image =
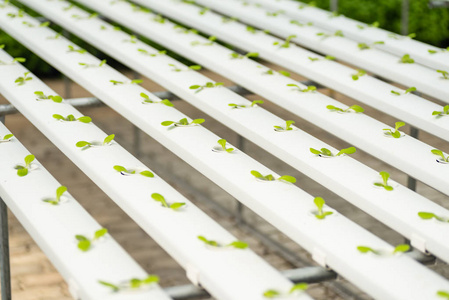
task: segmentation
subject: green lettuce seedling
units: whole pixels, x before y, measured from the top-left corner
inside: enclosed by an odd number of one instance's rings
[[[15,135],[11,134],[8,134],[4,136],[1,140],[2,141],[8,141]]]
[[[296,25],[300,27],[307,26],[313,26],[313,22],[304,23],[306,24],[300,22],[296,20],[290,20],[290,24],[292,24]]]
[[[122,290],[133,290],[137,289],[142,288],[149,285],[155,284],[159,282],[159,277],[155,275],[149,275],[149,276],[143,279],[141,279],[133,278],[123,283],[115,284],[108,282],[99,280],[98,283],[109,288],[114,292],[118,292]]]
[[[333,34],[332,34],[321,32],[320,32],[315,35],[320,36],[321,36],[323,40],[330,37],[344,37],[344,35],[342,31],[340,30],[335,31]]]
[[[234,148],[226,148],[227,141],[224,139],[220,139],[216,142],[222,147],[222,150],[228,152],[226,153],[230,153],[234,151]]]
[[[435,70],[442,75],[441,79],[442,78],[446,80],[449,80],[449,72],[442,70]]]
[[[223,16],[221,20],[223,24],[224,23],[226,24],[228,23],[235,22],[239,20],[237,17],[227,17]]]
[[[416,37],[416,34],[415,33],[411,33],[406,36],[398,35],[393,33],[389,33],[391,34],[388,34],[388,37],[396,40],[400,40],[407,39],[407,38],[412,39]]]
[[[294,90],[305,93],[308,92],[315,92],[317,90],[316,86],[308,86],[308,87],[304,89],[303,90],[300,86],[296,84],[287,84],[288,87],[295,87],[295,89]]]
[[[283,293],[277,290],[271,289],[264,292],[263,295],[266,298],[271,298],[269,299],[275,298],[279,298],[288,297],[289,295],[298,294],[303,292],[308,289],[308,284],[306,283],[297,283],[290,289],[288,293]]]
[[[9,0],[4,0],[3,3],[0,4],[0,8],[3,8],[1,9],[8,7],[10,5]]]
[[[376,182],[374,184],[375,186],[382,187],[387,191],[392,191],[394,188],[392,186],[388,185],[388,180],[390,176],[391,175],[387,172],[382,171],[378,174],[382,177],[382,183]]]
[[[75,52],[80,54],[84,54],[88,51],[86,50],[81,48],[77,49],[75,49],[75,47],[71,45],[68,45],[69,50],[66,52]]]
[[[91,239],[87,238],[86,236],[80,235],[76,235],[75,237],[78,242],[78,247],[81,251],[85,252],[88,251],[91,247],[93,242],[97,241],[99,239],[104,236],[108,233],[107,229],[103,228],[99,230],[98,230],[94,233],[94,237]]]
[[[437,291],[437,296],[444,298],[447,300],[449,300],[449,292],[447,291],[446,291],[441,290]]]
[[[215,247],[219,248],[232,247],[238,249],[244,249],[248,248],[248,244],[245,242],[239,240],[231,242],[232,243],[226,244],[221,244],[213,240],[209,240],[203,236],[198,236],[198,239],[206,244],[206,245]]]
[[[364,111],[365,110],[361,107],[357,105],[353,105],[345,109],[340,108],[332,105],[327,105],[326,108],[332,111],[336,111],[344,113],[349,113],[351,110],[355,112],[356,113],[363,113]]]
[[[177,121],[165,121],[160,124],[163,126],[168,126],[172,125],[177,126],[182,126],[197,125],[201,124],[206,121],[205,120],[200,118],[201,119],[195,119],[193,120],[189,123],[187,120],[187,118],[184,118],[180,120],[176,122]]]
[[[298,37],[295,35],[290,35],[285,39],[286,40],[282,43],[278,41],[274,42],[273,45],[279,45],[279,48],[289,48],[291,43],[291,41],[292,39]]]
[[[76,147],[83,148],[87,149],[93,146],[102,146],[111,145],[111,144],[115,137],[115,134],[111,134],[105,138],[102,144],[99,144],[95,142],[80,141],[76,143]]]
[[[186,69],[182,69],[173,64],[168,64],[171,68],[172,66],[172,71],[176,72],[180,72],[186,70],[200,70],[203,68],[199,65],[194,65],[190,66]]]
[[[82,63],[80,61],[79,65],[84,67],[85,68],[90,68],[101,67],[105,65],[107,61],[106,60],[102,60],[98,65],[94,64]]]
[[[249,106],[240,104],[237,104],[231,103],[227,105],[230,106],[233,108],[243,108],[254,107],[258,105],[256,104],[262,104],[265,102],[262,100],[254,100]]]
[[[24,13],[25,13],[23,9],[19,9],[19,12],[18,10],[17,14],[12,13],[8,13],[7,16],[13,18],[22,18],[24,17]]]
[[[131,35],[130,34],[129,39],[124,39],[123,42],[125,43],[130,42],[128,43],[136,44],[138,40],[136,36],[135,35]]]
[[[128,169],[124,167],[119,165],[116,165],[112,168],[117,171],[123,174],[124,173],[129,175],[136,174],[136,170],[132,169]],[[147,170],[145,171],[143,171],[139,172],[139,174],[146,177],[153,178],[154,176],[155,175],[151,172]]]
[[[274,12],[266,12],[266,16],[272,17],[276,17],[281,14],[283,14],[286,12],[283,10],[278,10]]]
[[[314,200],[314,204],[315,204],[318,210],[315,214],[314,212],[314,214],[316,218],[321,220],[326,218],[328,216],[333,214],[333,212],[329,211],[325,212],[323,209],[325,204],[325,200],[321,197],[316,197]]]
[[[352,78],[355,82],[356,81],[361,77],[365,75],[366,75],[366,71],[361,69],[358,69],[357,72],[358,73],[352,74]]]
[[[54,36],[50,36],[46,38],[48,39],[53,40],[56,40],[62,37],[62,34],[60,33],[55,34]]]
[[[354,147],[351,147],[342,149],[335,155],[328,149],[326,148],[321,148],[321,150],[313,149],[315,148],[310,148],[310,152],[319,156],[323,157],[336,157],[340,156],[344,154],[348,155],[352,154],[356,152],[356,148]]]
[[[357,249],[360,252],[364,254],[368,253],[372,253],[376,255],[381,255],[388,254],[381,250],[377,250],[369,247],[367,246],[358,246]],[[399,244],[401,245],[397,245],[391,254],[404,253],[410,250],[410,246],[406,244]]]
[[[212,46],[215,42],[217,38],[216,36],[211,36],[208,38],[209,42],[205,42],[203,43],[199,41],[192,41],[191,44],[193,46]]]
[[[405,126],[405,123],[403,122],[396,122],[394,131],[388,128],[387,129],[383,129],[385,135],[390,136],[394,138],[399,138],[401,137],[401,133],[397,130],[401,127]]]
[[[284,70],[278,70],[277,72],[271,69],[269,69],[265,71],[261,74],[274,75],[278,73],[284,76],[289,77],[292,75],[288,72]]]
[[[251,173],[253,176],[260,180],[265,181],[274,181],[276,180],[273,175],[271,174],[263,176],[260,172],[253,170],[252,169]],[[293,177],[288,175],[284,175],[280,177],[277,180],[291,183],[295,183],[296,182],[296,178]]]
[[[61,186],[56,189],[56,198],[49,198],[42,200],[45,202],[49,203],[53,205],[57,205],[59,204],[61,200],[61,196],[67,191],[67,187],[63,186]]]
[[[336,57],[328,55],[327,54],[324,58],[316,57],[308,57],[309,60],[313,62],[323,60],[335,60],[336,58]]]
[[[374,45],[385,44],[383,41],[376,41],[374,42],[370,45],[369,45],[365,43],[360,43],[359,42],[358,47],[360,50],[364,50],[371,49]]]
[[[290,126],[293,124],[295,124],[295,122],[291,120],[287,120],[286,122],[286,126],[284,127],[280,126],[276,126],[275,124],[274,128],[279,131],[290,131],[294,129],[294,128]]]
[[[186,28],[178,24],[176,24],[172,27],[179,33],[186,34],[198,34],[198,31],[196,29],[192,29]]]
[[[202,15],[206,14],[206,12],[210,11],[210,8],[206,7],[202,8],[201,8],[198,13],[200,14],[198,15]]]
[[[161,203],[163,207],[168,208],[169,208],[176,211],[177,210],[186,205],[185,203],[177,202],[170,204],[168,204],[164,197],[160,194],[156,193],[153,193],[151,196],[154,200]]]
[[[129,83],[130,84],[139,84],[143,82],[143,80],[141,79],[136,79],[132,80],[128,82],[119,81],[113,80],[108,81],[112,83],[114,84],[112,85],[121,85]]]
[[[31,166],[32,162],[35,160],[35,156],[30,154],[31,155],[27,155],[24,159],[25,163],[25,165],[16,165],[15,168],[17,171],[17,175],[21,177],[23,177],[27,175]]]
[[[196,90],[195,93],[198,93],[207,88],[214,88],[219,87],[224,85],[224,83],[222,82],[215,82],[217,83],[209,82],[205,83],[207,84],[201,85],[193,85],[189,87],[189,89]]]
[[[66,117],[63,116],[58,114],[53,114],[53,118],[57,119],[55,120],[70,121],[78,121],[84,123],[89,123],[93,120],[91,118],[87,116],[83,116],[79,118],[76,118],[71,114]]]
[[[257,52],[250,52],[244,55],[242,55],[236,52],[234,52],[230,54],[231,59],[241,59],[254,57],[258,57],[259,55],[259,53]]]
[[[161,50],[156,53],[151,53],[144,49],[139,48],[138,50],[142,55],[151,56],[149,57],[154,57],[159,56],[166,55],[167,51],[165,50]]]
[[[152,21],[162,24],[164,24],[165,23],[167,19],[166,19],[159,14],[157,15],[150,20],[154,20]]]
[[[167,106],[171,107],[175,106],[167,99],[164,99],[160,101],[151,100],[148,95],[142,92],[140,95],[144,100],[142,103],[146,104],[149,103],[158,103],[163,104]]]
[[[449,163],[449,156],[447,157],[445,157],[444,153],[440,150],[436,149],[433,149],[432,151],[431,149],[431,153],[435,154],[433,155],[437,155],[442,159],[440,159],[441,161]]]
[[[434,219],[440,222],[449,222],[449,218],[445,218],[440,216],[437,216],[436,214],[429,212],[418,212],[418,216],[422,219],[425,220],[429,220]]]
[[[414,59],[411,58],[409,54],[406,54],[404,55],[400,58],[399,63],[409,64],[413,64],[415,62]]]
[[[5,62],[0,60],[0,65],[11,65],[16,63],[17,62],[22,63],[26,62],[26,58],[21,57],[17,57],[15,58],[9,63]]]
[[[430,49],[427,51],[431,54],[433,54],[440,53],[449,52],[449,47],[445,48],[447,49],[442,49],[436,50]]]
[[[55,95],[46,95],[41,91],[37,91],[33,93],[37,96],[37,97],[36,101],[49,100],[50,100],[56,103],[61,103],[63,99],[62,98],[62,97]]]
[[[391,90],[391,93],[398,96],[405,95],[409,93],[411,93],[417,90],[416,87],[411,87],[407,89],[406,89],[404,93],[399,92],[397,91]]]
[[[77,20],[84,20],[93,19],[98,17],[98,13],[92,13],[89,15],[85,16],[81,16],[76,14],[72,14],[71,17]]]
[[[27,81],[29,81],[33,79],[32,77],[28,76],[30,73],[31,72],[26,72],[25,71],[24,76],[19,77],[15,80],[15,84],[16,82],[20,87],[20,85],[24,85]]]

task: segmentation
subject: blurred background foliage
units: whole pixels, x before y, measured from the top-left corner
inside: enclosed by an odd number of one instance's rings
[[[430,9],[428,6],[428,0],[410,0],[410,12],[409,33],[416,33],[416,39],[436,46],[445,48],[449,46],[449,8],[440,8]],[[376,21],[380,23],[380,27],[396,33],[400,33],[401,27],[401,12],[402,0],[339,0],[339,13],[351,18],[370,24]],[[44,61],[24,47],[7,34],[0,30],[0,44],[5,44],[7,52],[15,57],[23,57],[27,58],[25,66],[39,76],[44,76],[48,77],[59,76],[59,72],[54,69]],[[122,67],[120,64],[84,42],[79,38],[71,34],[67,36],[75,43],[93,54],[108,60],[108,64],[118,68]],[[313,2],[318,7],[329,10],[330,0],[303,0],[302,2],[309,3]],[[142,39],[155,48],[162,49],[162,47],[148,40]],[[174,53],[169,52],[168,54],[189,64],[191,63],[183,59]],[[61,28],[52,24],[51,28],[59,32],[63,32]],[[26,12],[34,16],[39,16],[35,13],[25,8]],[[14,0],[10,1],[18,6],[22,6]]]

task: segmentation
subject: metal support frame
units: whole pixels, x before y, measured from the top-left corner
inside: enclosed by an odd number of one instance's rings
[[[338,11],[338,0],[330,0],[330,10],[333,11]]]
[[[401,23],[401,34],[404,35],[408,35],[409,31],[409,0],[402,0],[402,4]]]
[[[429,1],[429,8],[433,9],[434,8],[449,8],[449,0],[432,0],[434,1]]]

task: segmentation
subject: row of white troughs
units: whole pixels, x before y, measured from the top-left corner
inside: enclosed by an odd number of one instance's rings
[[[449,211],[390,179],[388,173],[374,170],[351,158],[354,147],[338,150],[263,109],[263,101],[251,102],[197,72],[199,66],[187,66],[97,17],[102,15],[236,82],[240,85],[306,119],[448,195],[448,155],[399,131],[402,121],[441,137],[449,138],[449,109],[412,94],[414,89],[442,100],[449,97],[448,52],[399,36],[379,42],[381,30],[339,16],[323,20],[324,12],[289,0],[248,1],[222,0],[195,1],[211,8],[201,7],[190,1],[136,0],[141,6],[118,0],[77,1],[99,13],[89,13],[66,1],[46,0],[21,0],[24,4],[126,65],[151,79],[338,194],[408,238],[413,246],[449,262]],[[317,263],[333,269],[376,299],[440,299],[449,293],[449,282],[402,253],[410,247],[402,245],[391,246],[327,206],[322,198],[310,195],[294,185],[294,177],[278,175],[200,125],[205,119],[192,119],[175,109],[170,101],[158,98],[140,86],[138,80],[131,80],[48,27],[48,22],[42,23],[4,1],[0,6],[0,27],[16,39],[183,159],[310,252]],[[179,193],[114,141],[114,133],[105,133],[21,65],[19,61],[0,49],[0,92],[25,116],[104,191],[184,268],[190,281],[202,286],[217,299],[259,299],[281,297],[285,299],[309,299],[305,284],[294,285]],[[146,274],[19,142],[4,126],[0,124],[0,195],[68,282],[71,292],[76,299],[170,299],[157,285],[157,276]],[[399,118],[394,128],[363,114],[361,106],[347,106],[285,76],[250,59],[257,55]],[[294,42],[364,67],[369,71],[411,87],[402,90],[366,74],[365,70],[354,70],[332,60],[296,46]],[[238,54],[218,44],[216,38],[249,51],[247,55]],[[337,32],[327,31],[326,25],[343,19]],[[187,29],[168,20],[163,15],[198,29]],[[251,26],[266,29],[287,39],[279,39]],[[199,35],[198,30],[212,35],[209,39]],[[416,45],[416,52],[406,53],[411,45]],[[308,18],[304,24],[301,19],[306,9]],[[365,38],[359,43],[348,38]]]

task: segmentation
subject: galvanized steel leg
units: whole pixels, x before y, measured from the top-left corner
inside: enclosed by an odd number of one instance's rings
[[[330,10],[333,11],[338,11],[338,0],[330,0]]]
[[[245,223],[245,221],[243,217],[243,211],[244,207],[242,203],[241,202],[237,200],[236,203],[236,210],[235,219],[238,226],[240,226]],[[244,152],[245,144],[245,138],[240,135],[238,135],[238,137],[237,146],[239,150]]]
[[[408,35],[409,33],[409,0],[402,0],[402,4],[401,23],[401,31],[402,35]]]
[[[416,191],[416,183],[417,183],[416,179],[412,178],[413,177],[408,176],[407,183],[407,187],[412,190],[415,191]],[[415,138],[418,139],[419,133],[419,129],[415,128],[416,127],[411,127],[410,134],[410,136]]]
[[[138,158],[140,158],[141,154],[141,131],[137,126],[133,125],[134,139],[133,147],[134,149],[134,155]],[[134,71],[133,72],[133,78],[136,79],[140,79],[140,75],[138,72]]]

